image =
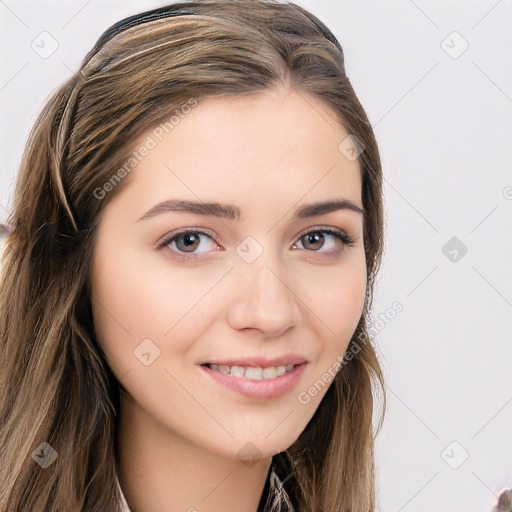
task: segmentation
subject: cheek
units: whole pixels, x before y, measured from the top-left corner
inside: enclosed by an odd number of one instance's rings
[[[324,274],[316,273],[316,287],[313,281],[303,284],[303,294],[306,303],[313,312],[317,319],[310,324],[319,342],[320,348],[316,365],[312,369],[315,374],[311,376],[311,383],[322,374],[332,368],[334,363],[341,360],[357,327],[363,311],[367,282],[365,257],[364,250],[351,253],[344,263]],[[317,405],[323,394],[321,394],[312,402]],[[329,382],[333,379],[329,378]]]
[[[361,315],[364,304],[366,288],[366,267],[364,250],[352,252],[346,260],[336,268],[331,268],[325,272],[315,272],[310,279],[302,282],[302,295],[306,303],[320,319],[328,336],[344,340],[347,336],[351,336],[356,328]]]
[[[100,343],[113,359],[122,362],[123,366],[133,364],[133,352],[142,341],[149,338],[162,349],[173,335],[174,326],[178,331],[182,318],[186,323],[186,315],[193,314],[193,310],[214,284],[215,276],[196,271],[193,276],[189,273],[173,269],[160,254],[133,250],[117,251],[115,246],[99,243],[96,250],[93,273],[93,311],[96,332]],[[173,350],[180,351],[179,341],[174,341]]]
[[[328,273],[320,279],[320,273],[316,277],[317,286],[313,287],[311,281],[308,288],[309,292],[304,292],[308,305],[314,313],[310,324],[316,338],[319,342],[317,356],[305,378],[305,386],[300,389],[297,395],[297,400],[311,416],[319,405],[335,378],[346,350],[355,331],[362,314],[364,304],[366,288],[366,267],[364,250],[352,255],[354,258]]]
[[[360,275],[354,272],[350,274],[344,274],[338,279],[333,278],[329,285],[325,287],[323,298],[325,305],[324,309],[325,313],[324,320],[338,338],[346,339],[347,335],[350,337],[356,328],[360,318],[364,304],[366,285],[366,274]]]

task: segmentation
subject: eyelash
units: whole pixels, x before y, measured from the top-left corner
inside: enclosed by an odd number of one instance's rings
[[[171,242],[175,241],[180,235],[187,234],[201,234],[210,238],[219,245],[221,244],[215,237],[199,229],[193,229],[189,227],[188,228],[178,229],[164,236],[156,245],[157,249],[161,250],[168,246]],[[335,230],[331,228],[315,228],[302,232],[297,238],[298,241],[309,234],[321,233],[331,235],[342,242],[343,246],[353,246],[354,242],[352,238],[342,231]],[[192,259],[198,256],[194,253],[183,253],[172,251],[178,258],[185,259]],[[319,251],[304,249],[305,251],[314,253]]]

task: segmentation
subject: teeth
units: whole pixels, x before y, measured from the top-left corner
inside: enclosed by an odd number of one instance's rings
[[[218,369],[221,373],[226,374],[230,373],[230,367],[225,365],[220,365],[218,368]],[[212,366],[214,366],[213,364]]]
[[[243,377],[244,375],[244,368],[239,366],[235,366],[231,367],[231,372],[230,370],[231,375],[239,377]]]
[[[269,367],[262,370],[262,378],[265,379],[269,379],[276,378],[277,376],[277,368],[273,367]]]
[[[294,364],[283,366],[260,368],[262,367],[249,367],[245,368],[240,366],[234,366],[230,367],[225,365],[208,364],[207,366],[226,375],[229,374],[240,378],[244,378],[252,380],[260,380],[273,379],[282,375],[290,371],[294,368]]]
[[[280,376],[286,373],[286,367],[284,366],[279,366],[276,368],[277,372],[277,376]]]
[[[247,379],[254,380],[261,380],[263,377],[263,372],[262,368],[258,367],[250,367],[245,370],[245,373],[242,373],[242,376]]]

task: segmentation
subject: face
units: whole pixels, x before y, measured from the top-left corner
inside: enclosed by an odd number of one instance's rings
[[[111,368],[128,393],[121,394],[121,411],[128,402],[139,420],[156,425],[173,439],[231,458],[240,458],[250,446],[251,456],[268,457],[288,448],[304,430],[332,381],[332,370],[341,359],[363,311],[366,281],[360,170],[357,160],[349,159],[338,148],[348,135],[329,108],[311,96],[291,90],[278,90],[237,98],[215,98],[198,104],[164,137],[150,128],[133,147],[152,147],[131,172],[124,187],[106,204],[96,233],[92,283],[92,304],[97,337]],[[336,201],[336,206],[322,207],[321,203]]]

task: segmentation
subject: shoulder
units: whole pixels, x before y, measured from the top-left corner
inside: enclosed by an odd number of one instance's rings
[[[494,509],[493,512],[512,512],[512,489],[506,489],[499,495],[498,500]]]

